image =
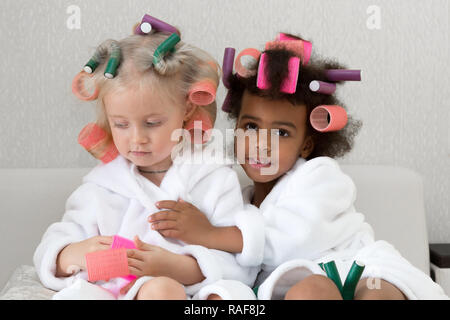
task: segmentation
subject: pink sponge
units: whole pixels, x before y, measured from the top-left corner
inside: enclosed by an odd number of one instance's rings
[[[120,277],[129,275],[128,261],[126,249],[122,248],[120,249],[115,249],[98,251],[89,253],[85,255],[86,263],[88,274],[88,280],[91,282],[102,280],[106,281],[112,278]]]

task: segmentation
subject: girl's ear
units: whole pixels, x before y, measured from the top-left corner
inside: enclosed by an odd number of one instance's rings
[[[190,119],[195,112],[197,110],[198,106],[193,104],[193,103],[188,100],[186,105],[186,109],[184,119],[185,123],[186,122]]]
[[[302,147],[301,151],[300,156],[305,159],[311,154],[314,148],[314,142],[311,136],[307,136],[305,140]]]

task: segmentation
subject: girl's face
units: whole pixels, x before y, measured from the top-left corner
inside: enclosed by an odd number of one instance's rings
[[[114,142],[120,154],[143,170],[160,170],[167,169],[172,164],[171,157],[172,148],[177,144],[179,140],[171,141],[171,135],[174,130],[182,128],[183,122],[187,117],[188,107],[184,105],[177,105],[169,100],[154,93],[155,90],[135,90],[131,89],[118,92],[107,93],[104,98],[104,102],[106,114],[111,130]]]
[[[252,130],[257,135],[256,144],[250,145],[248,137],[244,140],[235,139],[235,143],[245,143],[245,163],[240,159],[241,165],[249,178],[256,182],[263,183],[272,181],[278,178],[292,168],[299,157],[307,158],[313,149],[312,138],[306,137],[307,127],[307,113],[305,105],[292,105],[288,100],[272,100],[249,94],[246,90],[243,96],[241,110],[236,125],[236,129],[241,129],[245,132]],[[277,168],[279,169],[273,174],[267,174],[261,170],[270,166]],[[263,148],[262,153],[267,155],[264,159],[257,153]],[[268,135],[264,138],[261,134],[261,129],[266,129],[265,134]],[[278,138],[278,146],[271,141]],[[258,155],[256,160],[252,158],[254,154]]]

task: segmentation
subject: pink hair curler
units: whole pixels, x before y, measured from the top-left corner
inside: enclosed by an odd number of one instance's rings
[[[140,24],[135,28],[134,33],[136,34],[143,35],[148,34],[153,30],[161,32],[175,33],[179,35],[180,37],[180,33],[178,29],[173,26],[158,19],[149,15],[145,14]]]
[[[93,84],[93,89],[91,93],[86,89],[85,85],[85,81],[89,79],[92,79],[93,75],[94,74],[89,74],[84,71],[79,72],[74,78],[72,82],[72,91],[77,98],[84,101],[89,101],[97,99],[97,98],[99,94],[99,89],[97,85]]]
[[[280,91],[291,94],[295,92],[297,84],[299,71],[300,61],[300,57],[290,57],[288,64],[288,76],[284,79],[282,85],[281,83]],[[267,57],[264,52],[261,56],[258,69],[257,86],[260,89],[268,89],[270,86],[269,82],[266,77],[265,70],[266,69]]]
[[[202,106],[210,104],[214,102],[216,95],[217,85],[212,81],[208,79],[204,79],[194,84],[191,88],[188,94],[188,98],[193,104]]]
[[[113,142],[109,139],[106,132],[100,127],[94,123],[90,123],[84,127],[79,134],[78,139],[78,143],[84,147],[84,148],[96,158],[100,160],[105,164],[113,160],[117,157],[119,153]]]
[[[311,53],[311,44],[306,41],[296,39],[296,40],[271,41],[266,43],[265,50],[269,50],[280,49],[288,50],[294,52],[297,56],[302,57],[302,64],[305,65],[308,63]]]
[[[310,115],[310,123],[314,129],[320,132],[325,132],[338,131],[345,127],[347,123],[348,118],[345,109],[339,106],[335,105],[322,105],[313,109]]]
[[[248,69],[248,67],[243,65],[241,59],[242,58],[247,56],[254,60],[255,60],[255,64],[257,62],[261,54],[262,53],[258,50],[253,48],[247,48],[240,52],[235,61],[235,69],[237,74],[242,77],[245,78],[249,77],[255,74],[256,70],[252,70]]]
[[[115,235],[113,238],[113,242],[111,246],[111,249],[119,249],[123,248],[128,249],[136,249],[134,242],[126,238],[120,237],[122,236]],[[125,276],[121,276],[123,278],[129,282],[130,282],[138,278],[134,275],[129,275]]]
[[[267,55],[264,53],[263,53],[260,58],[258,69],[257,83],[257,87],[260,89],[268,89],[270,86],[265,74],[266,67],[266,63]]]
[[[223,72],[222,79],[224,85],[228,90],[230,87],[229,78],[233,73],[233,65],[235,54],[235,49],[233,48],[225,48],[223,61],[222,68]]]
[[[316,80],[312,81],[311,81],[309,85],[310,90],[314,92],[319,93],[331,95],[336,91],[336,84],[332,83],[325,82]]]
[[[275,42],[280,42],[284,43],[285,47],[287,45],[287,41],[301,41],[302,43],[302,48],[298,51],[299,55],[303,58],[302,64],[305,65],[309,62],[312,51],[312,43],[308,41],[304,40],[301,40],[287,35],[283,33],[279,33],[275,40]],[[294,48],[291,49],[287,47],[285,48],[290,50],[295,51]],[[266,46],[267,48],[267,44],[266,42]]]
[[[295,92],[296,90],[297,83],[298,79],[300,62],[300,58],[298,57],[292,57],[289,59],[288,66],[288,76],[284,79],[282,84],[280,88],[280,91],[291,94]]]
[[[205,143],[209,141],[210,135],[210,130],[213,126],[212,118],[208,111],[201,107],[197,107],[197,109],[192,116],[186,123],[184,127],[185,130],[188,130],[191,136],[191,141],[195,144],[201,144]],[[201,137],[201,141],[194,138]],[[200,131],[200,136],[197,132],[199,131]]]
[[[123,237],[116,235],[114,236],[113,237],[113,241],[111,245],[111,249],[118,249],[122,248],[129,249],[136,249],[136,247],[133,241]]]
[[[123,249],[118,249],[104,250],[92,252],[85,255],[87,271],[88,273],[88,281],[93,282],[101,280],[105,280],[106,281],[113,278],[125,276],[129,275],[128,261],[126,249],[122,248]]]

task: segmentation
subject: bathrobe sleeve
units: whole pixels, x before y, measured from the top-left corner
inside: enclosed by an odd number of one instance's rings
[[[204,212],[208,212],[208,217],[213,225],[218,226],[231,226],[235,225],[235,215],[243,210],[243,202],[238,179],[236,173],[230,168],[224,166],[219,169],[215,170],[199,181],[194,190],[192,190],[191,195],[198,199],[198,194],[202,194],[203,203],[200,208]],[[202,283],[188,287],[188,293],[197,291],[203,286],[214,282],[221,279],[231,279],[240,281],[248,285],[252,285],[256,277],[257,272],[257,268],[249,268],[240,265],[236,259],[236,255],[223,251],[205,248],[201,246],[188,245],[183,248],[183,253],[193,255],[197,260],[202,272],[206,279]]]
[[[56,277],[56,260],[59,253],[63,248],[72,243],[81,241],[101,234],[106,236],[99,227],[99,220],[107,220],[103,217],[101,217],[102,213],[111,213],[111,217],[114,217],[114,212],[123,212],[124,198],[92,183],[85,183],[73,192],[66,202],[66,210],[62,220],[49,226],[35,252],[33,259],[36,270],[43,284],[50,289],[58,291],[71,284],[74,276],[66,277]],[[109,219],[110,228],[106,229],[115,229],[112,224],[119,223],[114,219]]]
[[[342,172],[335,160],[327,157],[320,157],[308,161],[294,171],[290,172],[286,182],[281,185],[282,189],[275,191],[280,194],[260,208],[265,219],[265,230],[266,238],[264,258],[264,264],[277,266],[284,262],[295,258],[314,259],[318,258],[322,252],[335,247],[355,234],[361,227],[364,217],[361,213],[357,213],[353,206],[356,196],[356,188],[351,178]]]

